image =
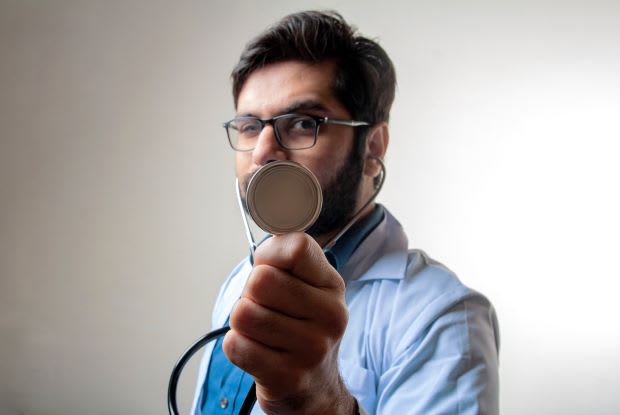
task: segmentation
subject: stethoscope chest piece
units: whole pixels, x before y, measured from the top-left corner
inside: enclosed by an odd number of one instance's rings
[[[310,170],[297,163],[289,161],[275,161],[260,168],[252,177],[247,185],[246,200],[247,210],[254,221],[260,228],[267,232],[275,235],[306,230],[315,222],[321,210],[322,204],[322,193],[320,185],[317,179]]]

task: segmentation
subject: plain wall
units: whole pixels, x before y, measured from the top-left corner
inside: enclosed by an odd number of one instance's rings
[[[165,396],[170,368],[187,345],[210,328],[210,311],[222,280],[247,251],[233,189],[233,156],[220,123],[234,116],[228,75],[246,41],[284,14],[304,8],[335,8],[366,35],[377,38],[394,60],[398,77],[398,91],[392,114],[387,182],[379,199],[399,218],[409,235],[410,246],[423,249],[455,271],[465,283],[487,294],[496,306],[501,326],[501,408],[503,414],[614,414],[620,412],[620,337],[618,285],[620,90],[620,3],[613,1],[359,1],[192,1],[0,1],[0,415],[166,414]],[[193,388],[192,367],[180,385],[185,407]]]

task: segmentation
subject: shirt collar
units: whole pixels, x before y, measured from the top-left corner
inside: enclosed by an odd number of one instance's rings
[[[385,215],[385,210],[382,205],[377,204],[371,213],[354,224],[345,234],[341,236],[333,247],[325,251],[325,255],[330,263],[337,271],[341,273],[351,256],[368,235],[372,232],[383,219]]]
[[[362,281],[392,279],[393,280],[404,279],[408,263],[408,240],[399,222],[385,208],[385,217],[377,227],[369,234],[352,255],[341,273],[345,281]]]

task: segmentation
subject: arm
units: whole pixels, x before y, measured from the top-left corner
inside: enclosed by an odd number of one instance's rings
[[[403,337],[411,341],[401,343],[390,367],[383,372],[379,378],[376,414],[389,414],[393,413],[429,415],[436,414],[498,414],[498,339],[497,322],[493,308],[485,298],[478,294],[474,294],[444,308],[439,308],[430,312],[433,316],[420,332],[409,338],[405,332]]]

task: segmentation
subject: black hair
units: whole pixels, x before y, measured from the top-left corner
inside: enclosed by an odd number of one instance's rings
[[[311,63],[335,62],[335,73],[333,87],[334,95],[350,113],[353,119],[374,124],[389,120],[389,113],[395,94],[396,78],[393,64],[384,49],[376,42],[358,34],[356,29],[348,24],[339,13],[331,11],[304,11],[288,15],[254,39],[246,46],[232,73],[234,103],[236,108],[239,95],[245,82],[252,72],[272,63],[293,60]]]

